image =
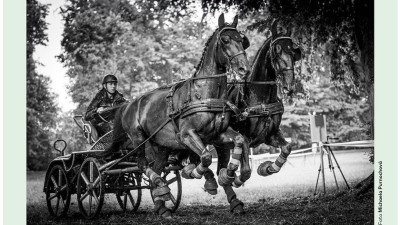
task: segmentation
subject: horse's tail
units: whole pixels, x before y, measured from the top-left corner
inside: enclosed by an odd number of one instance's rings
[[[127,134],[122,125],[122,117],[123,113],[127,107],[129,103],[127,103],[123,105],[116,111],[114,119],[113,133],[112,140],[112,144],[108,147],[106,151],[108,151],[115,152],[119,150],[120,145],[126,141],[128,137]]]

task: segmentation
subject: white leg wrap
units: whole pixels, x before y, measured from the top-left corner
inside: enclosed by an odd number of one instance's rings
[[[193,170],[191,174],[192,177],[197,179],[201,179],[203,175],[198,173],[197,168]]]
[[[233,157],[230,161],[230,163],[238,166],[240,165],[240,161],[236,159],[233,159]]]
[[[230,158],[230,163],[235,164],[233,165],[239,166],[240,164],[240,160],[242,156],[242,147],[235,146],[233,152],[231,159]]]
[[[284,159],[281,155],[275,160],[281,163],[282,164],[284,164],[287,160],[285,157]]]
[[[279,172],[284,163],[288,160],[281,155],[279,155],[279,156],[276,160],[272,165],[272,168],[277,172]]]
[[[276,172],[280,171],[281,167],[280,167],[274,163],[273,162],[272,167]]]
[[[149,179],[153,182],[155,181],[155,179],[160,177],[159,175],[155,173],[152,169],[148,168],[146,170],[146,176],[150,178]]]
[[[234,154],[238,154],[241,155],[243,150],[242,151],[242,147],[234,147],[234,151],[233,152]]]

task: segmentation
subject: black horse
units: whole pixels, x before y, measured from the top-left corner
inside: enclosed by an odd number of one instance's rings
[[[248,142],[237,132],[227,130],[232,113],[227,106],[227,75],[233,75],[235,80],[244,80],[249,73],[249,64],[243,46],[247,40],[236,30],[238,19],[236,15],[232,24],[225,24],[223,13],[219,18],[219,27],[208,40],[201,60],[193,77],[185,81],[159,88],[143,95],[139,98],[120,108],[116,115],[114,123],[113,143],[105,152],[116,152],[125,140],[127,134],[138,155],[138,165],[157,187],[152,191],[155,202],[155,210],[161,215],[168,217],[172,214],[164,205],[164,201],[169,189],[164,181],[159,176],[164,165],[168,158],[168,149],[186,151],[190,149],[200,158],[200,162],[195,169],[191,167],[186,169],[188,176],[200,178],[204,175],[206,179],[205,188],[214,194],[217,187],[217,183],[212,172],[208,167],[211,163],[212,156],[210,150],[206,148],[205,143],[212,143],[216,140],[221,138],[235,142],[235,146],[243,146],[244,155],[242,169],[248,178],[251,173],[248,156]],[[150,168],[146,157],[146,152],[155,152],[156,159]]]
[[[264,176],[278,172],[281,167],[290,153],[290,148],[280,132],[279,128],[284,110],[283,105],[278,95],[285,96],[289,96],[294,93],[295,83],[294,63],[301,59],[301,50],[293,41],[290,37],[290,32],[278,34],[275,21],[272,26],[272,36],[266,40],[258,51],[255,58],[250,75],[245,82],[237,82],[229,86],[228,99],[240,108],[242,113],[236,120],[231,120],[231,127],[249,139],[250,146],[255,147],[262,143],[281,148],[281,154],[275,163],[270,162],[266,162],[260,165],[258,169],[258,173]],[[243,182],[239,179],[235,179],[234,171],[237,169],[237,164],[233,161],[229,162],[229,158],[231,143],[220,143],[215,145],[218,155],[218,164],[219,184],[225,188],[229,202],[237,198],[231,186],[240,186]]]

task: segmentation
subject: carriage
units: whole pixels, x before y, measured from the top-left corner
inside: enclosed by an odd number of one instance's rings
[[[48,210],[51,216],[58,217],[66,216],[69,208],[72,194],[76,194],[79,210],[84,217],[91,219],[98,215],[104,203],[104,196],[107,194],[115,195],[118,203],[122,210],[126,212],[134,212],[138,209],[141,202],[142,190],[147,189],[151,192],[153,185],[151,181],[138,167],[134,156],[128,156],[124,161],[119,161],[120,158],[108,162],[96,156],[98,152],[103,151],[112,139],[112,130],[101,137],[97,139],[95,129],[90,123],[85,121],[81,115],[78,115],[73,118],[85,137],[91,148],[85,151],[73,152],[67,155],[63,154],[68,144],[63,140],[58,140],[54,142],[54,149],[62,155],[53,160],[48,167],[45,178],[44,189]],[[169,196],[170,200],[166,205],[172,212],[178,209],[181,200],[182,188],[181,177],[179,171],[182,167],[175,162],[170,161],[161,174],[168,185],[174,187]],[[127,156],[128,150],[123,148],[118,154],[122,157]]]

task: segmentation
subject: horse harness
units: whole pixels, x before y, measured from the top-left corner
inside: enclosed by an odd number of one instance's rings
[[[244,84],[237,88],[240,90],[236,96],[236,104],[239,105],[241,101],[245,106],[239,109],[240,113],[233,116],[237,118],[237,122],[241,122],[246,120],[248,118],[262,118],[259,123],[263,123],[262,129],[259,133],[264,133],[271,126],[272,118],[275,115],[283,114],[284,108],[282,101],[279,98],[277,102],[266,104],[262,103],[253,105],[248,105],[243,98],[244,94],[243,88],[248,84],[265,85],[277,85],[277,81],[247,81],[243,82],[229,82],[234,85],[232,87],[239,84]],[[260,138],[258,135],[253,138],[249,137],[252,143]]]
[[[236,101],[238,105],[240,100],[241,101],[247,106],[239,109],[240,113],[235,115],[239,120],[240,121],[246,120],[247,118],[260,117],[266,117],[270,119],[273,115],[278,114],[282,114],[284,111],[284,107],[282,101],[278,99],[278,101],[273,103],[265,104],[263,103],[250,106],[248,106],[245,102],[243,98],[244,94],[243,91],[243,86],[244,86],[248,85],[246,84],[267,85],[277,85],[276,81],[246,81],[242,82],[234,82],[228,83],[235,85],[239,84],[243,84],[244,85],[239,88],[239,92],[236,97]],[[240,96],[241,93],[242,99]]]
[[[184,82],[188,82],[188,91],[186,100],[183,103],[181,107],[176,108],[174,107],[173,96],[177,89],[183,86],[183,84],[179,85],[180,83],[173,85],[170,89],[166,98],[167,103],[168,107],[168,115],[175,130],[176,138],[179,143],[182,143],[180,139],[180,131],[179,127],[176,122],[178,118],[182,119],[186,117],[195,113],[201,112],[205,112],[222,113],[221,120],[219,121],[220,125],[219,129],[223,128],[222,127],[223,121],[225,117],[225,113],[230,112],[234,112],[236,116],[239,116],[241,112],[234,104],[225,99],[212,98],[202,99],[195,89],[194,94],[196,100],[192,101],[192,89],[195,80],[206,79],[215,79],[219,78],[221,80],[218,84],[218,93],[220,93],[222,84],[223,83],[222,79],[226,79],[226,78],[229,73],[218,74],[220,75],[198,77],[194,77],[187,80]]]

